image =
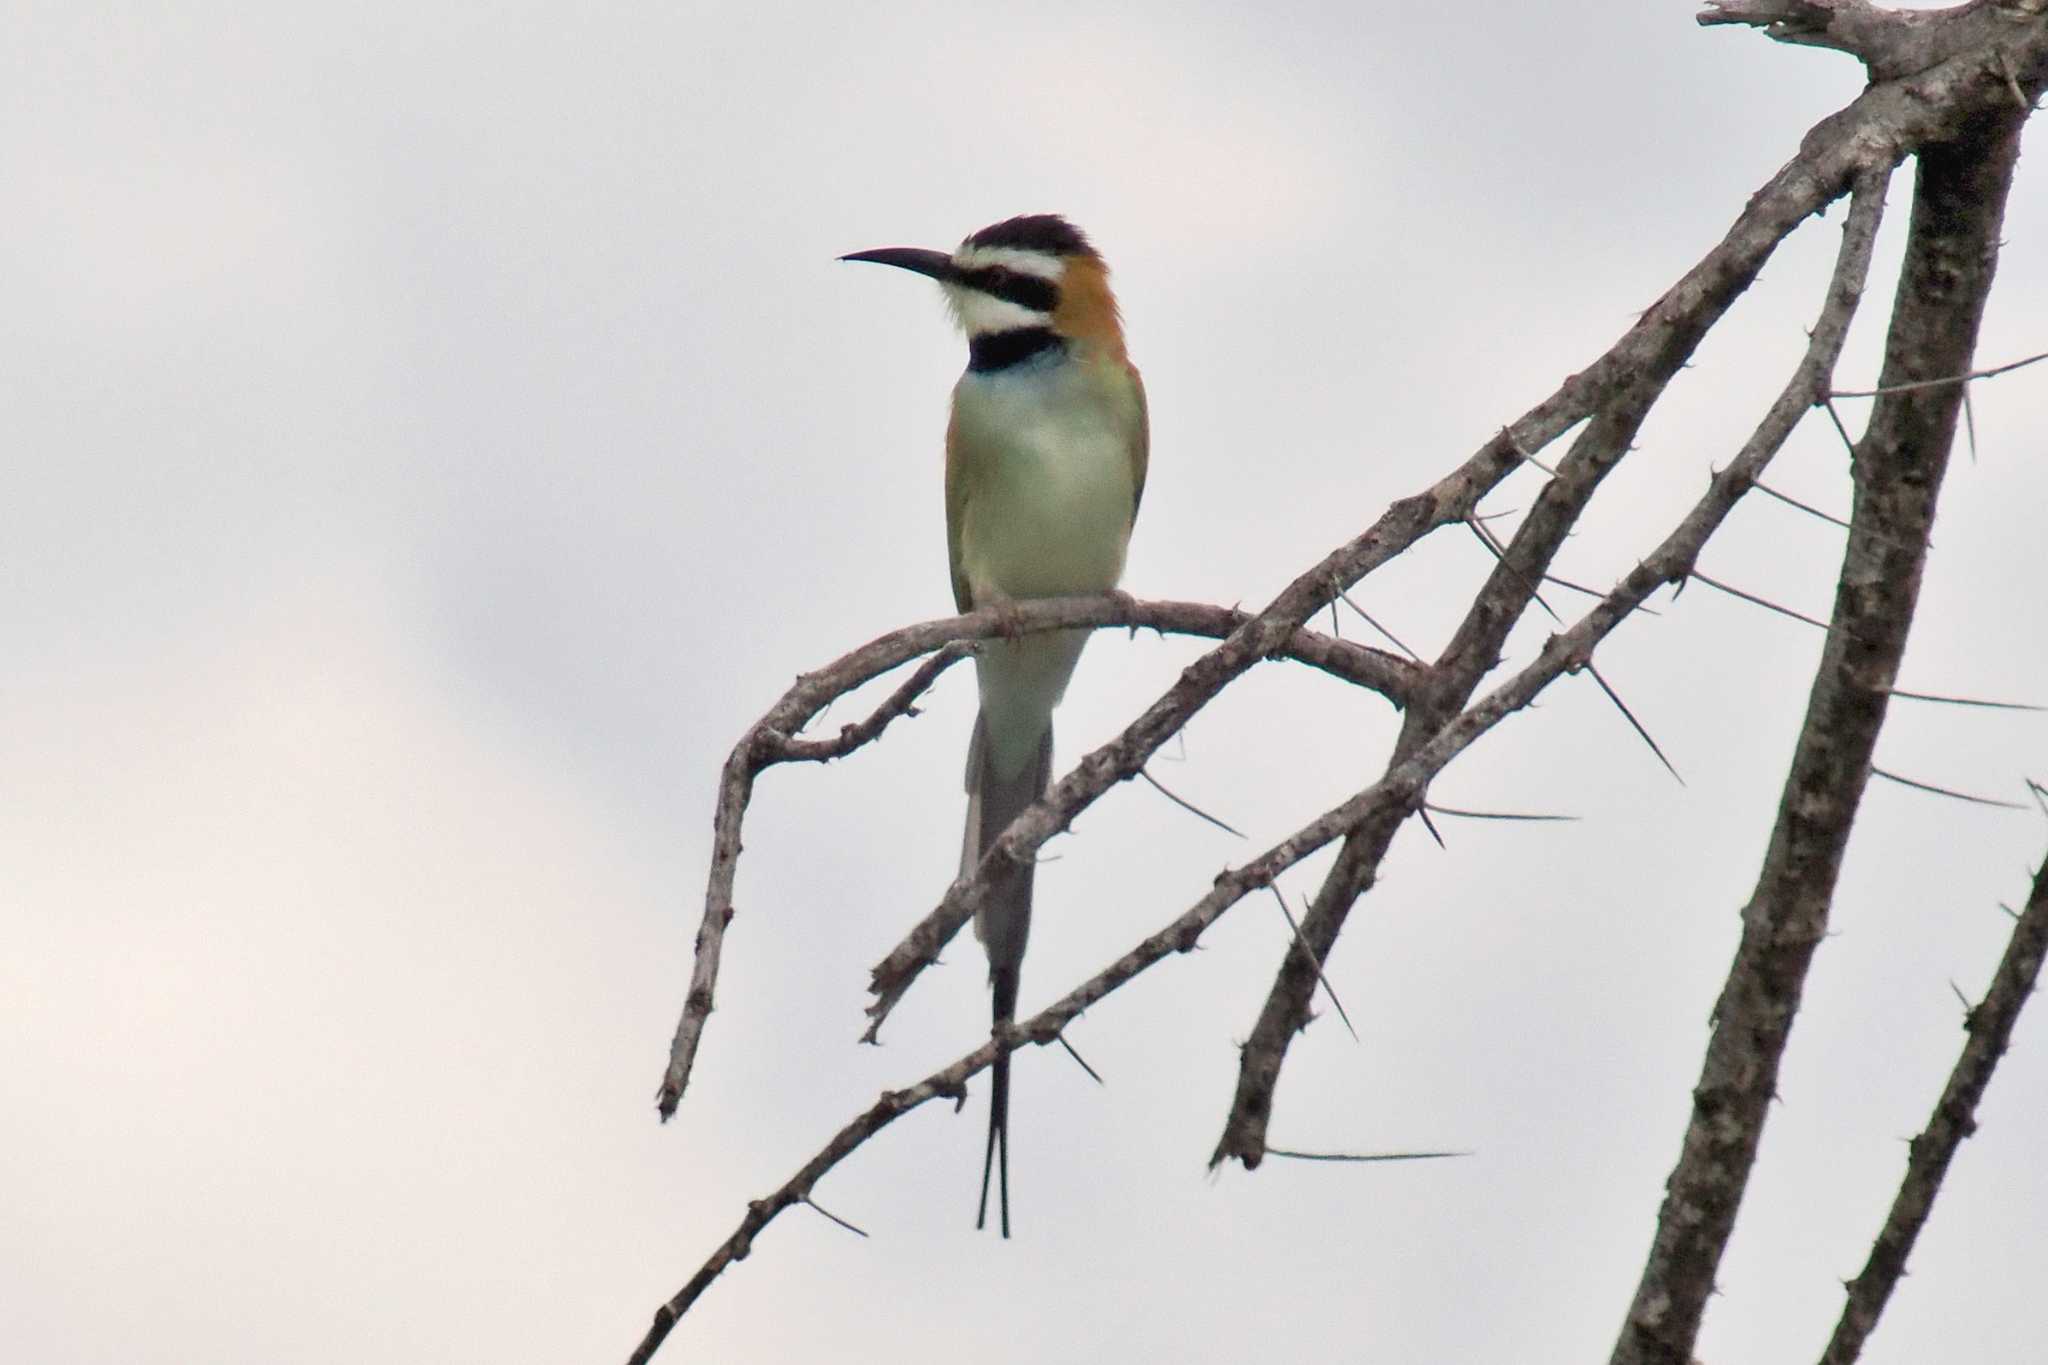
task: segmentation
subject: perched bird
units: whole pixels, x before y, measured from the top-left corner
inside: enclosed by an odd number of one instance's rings
[[[1102,258],[1081,231],[1056,214],[1007,219],[969,235],[954,252],[900,246],[857,252],[840,259],[896,266],[937,280],[968,341],[968,365],[953,391],[946,441],[945,498],[952,588],[961,612],[1019,599],[1102,592],[1117,585],[1146,476],[1149,427],[1141,376],[1127,357],[1120,317]],[[988,641],[977,656],[980,705],[966,764],[968,807],[961,862],[962,876],[975,871],[987,847],[1051,784],[1052,718],[1088,637],[1083,629]],[[995,1025],[1013,1021],[1031,914],[1033,865],[998,868],[975,928],[988,953]],[[1000,1170],[1001,1234],[1009,1236],[1008,1164],[1009,1054],[993,1064],[991,1108],[977,1228],[985,1227],[991,1167]]]

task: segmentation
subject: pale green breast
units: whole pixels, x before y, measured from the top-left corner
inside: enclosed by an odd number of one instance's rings
[[[1124,366],[1066,358],[988,374],[965,374],[956,389],[948,495],[949,531],[955,582],[978,605],[997,597],[1023,598],[1103,591],[1115,586],[1121,575],[1139,488],[1145,417],[1136,379]]]

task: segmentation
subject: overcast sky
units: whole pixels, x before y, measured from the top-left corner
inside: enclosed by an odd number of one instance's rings
[[[615,1361],[737,1218],[860,1107],[986,1036],[985,967],[966,939],[914,989],[875,1049],[856,1047],[868,968],[944,890],[956,855],[973,687],[963,668],[881,746],[825,770],[777,770],[758,788],[718,1002],[691,1093],[665,1129],[651,1103],[689,973],[718,763],[791,677],[894,625],[948,613],[938,449],[961,344],[928,283],[832,258],[875,245],[942,245],[1015,212],[1069,213],[1110,259],[1152,400],[1153,467],[1125,584],[1137,594],[1255,604],[1593,358],[1713,241],[1809,126],[1861,87],[1852,61],[1692,24],[1690,3],[1430,6],[740,5],[116,5],[15,2],[0,71],[0,1343],[39,1362]],[[1457,763],[1435,789],[1444,804],[1577,813],[1579,824],[1406,830],[1327,967],[1363,1038],[1322,1019],[1293,1048],[1270,1137],[1303,1149],[1469,1149],[1459,1162],[1204,1170],[1286,928],[1264,899],[1085,1018],[1074,1037],[1109,1085],[1040,1050],[1018,1064],[1012,1242],[972,1232],[986,1099],[920,1110],[830,1175],[817,1198],[874,1236],[788,1213],[670,1339],[673,1360],[1571,1361],[1605,1357],[1636,1281],[1819,646],[1818,632],[1696,587],[1606,646],[1601,663],[1686,778],[1674,784],[1587,682],[1568,680]],[[1981,993],[2048,823],[1873,785],[1700,1353],[1712,1365],[1815,1357],[1963,1036],[1954,988]],[[1023,1005],[1041,1006],[1183,909],[1213,876],[1371,778],[1394,732],[1384,703],[1273,665],[1196,720],[1160,775],[1252,836],[1235,842],[1130,784],[1048,849]],[[2048,1019],[2035,1007],[1867,1360],[2034,1360],[2048,1257]],[[1977,450],[1951,473],[1905,687],[2048,702],[2039,515],[2048,497],[2048,371],[1975,387]],[[1603,585],[1634,564],[1736,449],[1801,349],[1837,241],[1841,208],[1791,241],[1671,390],[1560,567]],[[1889,769],[2010,800],[2048,772],[2048,717],[1898,705],[1878,748]],[[1741,509],[1702,567],[1813,613],[1829,605],[1840,533],[1768,503]],[[1979,356],[1989,364],[2048,348],[2048,167],[2023,162]],[[1064,765],[1168,685],[1197,645],[1107,634],[1092,643],[1059,721]],[[1448,532],[1362,588],[1363,603],[1417,648],[1438,648],[1488,560]],[[1830,431],[1809,422],[1771,479],[1845,513],[1847,461]],[[1871,381],[1910,194],[1902,174],[1844,381]],[[1488,510],[1528,506],[1525,473]]]

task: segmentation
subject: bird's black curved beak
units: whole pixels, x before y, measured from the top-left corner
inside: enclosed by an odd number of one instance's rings
[[[851,253],[837,258],[842,261],[869,262],[897,267],[944,282],[955,279],[957,274],[950,255],[938,250],[907,247],[889,247]]]

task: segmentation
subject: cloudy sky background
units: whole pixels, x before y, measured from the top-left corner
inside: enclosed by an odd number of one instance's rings
[[[1153,405],[1155,459],[1126,583],[1135,593],[1254,604],[1592,358],[1710,244],[1810,125],[1860,88],[1853,62],[1692,25],[1690,4],[1563,7],[954,6],[229,6],[8,5],[0,72],[0,927],[0,1342],[35,1362],[614,1361],[739,1216],[864,1103],[972,1047],[987,1018],[979,951],[963,940],[895,1014],[880,1049],[855,1047],[868,968],[944,889],[955,856],[972,683],[961,669],[877,750],[761,783],[718,1002],[692,1092],[666,1129],[651,1107],[698,921],[717,763],[792,676],[894,625],[948,612],[939,481],[943,403],[962,352],[928,284],[832,258],[872,245],[941,244],[1012,212],[1067,211],[1110,256]],[[1019,1065],[1014,1242],[971,1231],[985,1101],[921,1110],[828,1177],[818,1198],[874,1237],[786,1214],[670,1339],[674,1360],[1566,1360],[1604,1357],[1633,1288],[1815,658],[1818,633],[1697,587],[1610,643],[1601,662],[1687,779],[1674,784],[1587,683],[1568,681],[1455,765],[1435,791],[1445,804],[1578,813],[1580,824],[1407,831],[1328,966],[1364,1040],[1324,1019],[1294,1047],[1271,1137],[1298,1148],[1472,1150],[1461,1162],[1206,1171],[1235,1064],[1287,931],[1261,900],[1088,1016],[1075,1037],[1109,1087],[1041,1051]],[[1977,996],[2048,832],[2039,814],[1973,809],[1880,783],[1871,789],[1701,1353],[1710,1363],[1814,1358],[1962,1039],[1951,983]],[[1086,815],[1044,871],[1024,1004],[1046,1002],[1180,910],[1225,866],[1369,780],[1394,732],[1385,704],[1274,666],[1198,718],[1161,777],[1252,835],[1240,845],[1132,784]],[[2022,1361],[2038,1348],[2048,1027],[2037,1010],[2022,1029],[1868,1359]],[[2038,511],[2048,500],[2048,373],[1976,386],[1978,454],[1953,468],[1905,686],[2046,702]],[[1742,440],[1800,351],[1838,236],[1840,208],[1793,239],[1677,382],[1560,567],[1606,584],[1656,540]],[[2048,770],[2048,718],[1899,705],[1878,761],[1920,778],[2012,799]],[[1759,501],[1706,552],[1708,572],[1824,614],[1841,541],[1827,525]],[[1988,364],[2048,348],[2048,180],[2025,162],[1979,355]],[[1197,652],[1190,642],[1101,637],[1061,714],[1061,759],[1106,738]],[[1364,587],[1362,601],[1419,649],[1438,647],[1488,563],[1470,537],[1444,534]],[[1837,512],[1849,496],[1840,443],[1810,422],[1771,480]],[[1844,381],[1872,380],[1910,194],[1902,174]],[[1519,474],[1489,510],[1526,507],[1537,485]]]

